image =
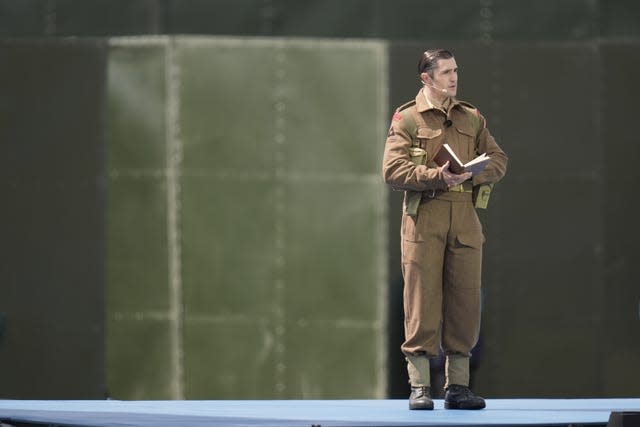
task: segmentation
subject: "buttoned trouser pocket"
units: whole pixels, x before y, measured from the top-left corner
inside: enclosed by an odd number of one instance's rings
[[[402,247],[402,268],[404,280],[403,298],[405,317],[405,340],[401,348],[405,355],[419,355],[436,356],[442,347],[448,354],[468,354],[478,340],[480,321],[480,282],[483,235],[481,226],[471,202],[459,202],[431,199],[421,205],[417,217],[403,216],[401,243]]]

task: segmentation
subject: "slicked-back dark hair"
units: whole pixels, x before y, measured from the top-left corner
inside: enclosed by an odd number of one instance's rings
[[[422,54],[418,64],[418,74],[426,72],[433,79],[433,72],[434,68],[436,68],[438,60],[443,59],[449,59],[454,57],[453,53],[447,50],[441,49],[435,49],[431,50],[427,50]]]

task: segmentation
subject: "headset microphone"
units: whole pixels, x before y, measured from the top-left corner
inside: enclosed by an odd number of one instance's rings
[[[431,87],[442,92],[446,94],[448,93],[447,89],[436,87],[438,86],[432,85],[431,86]]]
[[[448,94],[448,90],[443,88],[440,88],[436,86],[433,84],[429,84],[423,81],[423,84],[430,87],[443,93]]]
[[[448,90],[444,89],[433,84],[430,84],[424,81],[425,80],[419,80],[421,81],[423,85],[428,86],[433,89],[438,90],[443,93],[444,93],[448,94],[449,92]]]

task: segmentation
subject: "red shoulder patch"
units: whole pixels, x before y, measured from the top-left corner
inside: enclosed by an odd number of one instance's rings
[[[402,119],[403,118],[401,113],[399,112],[395,112],[392,119],[394,121],[401,121]]]

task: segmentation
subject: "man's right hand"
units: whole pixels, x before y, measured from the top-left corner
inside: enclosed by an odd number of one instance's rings
[[[458,174],[452,173],[449,169],[449,162],[447,161],[444,165],[439,168],[444,181],[449,187],[457,185],[471,178],[473,174],[470,172],[466,172],[462,174]]]

